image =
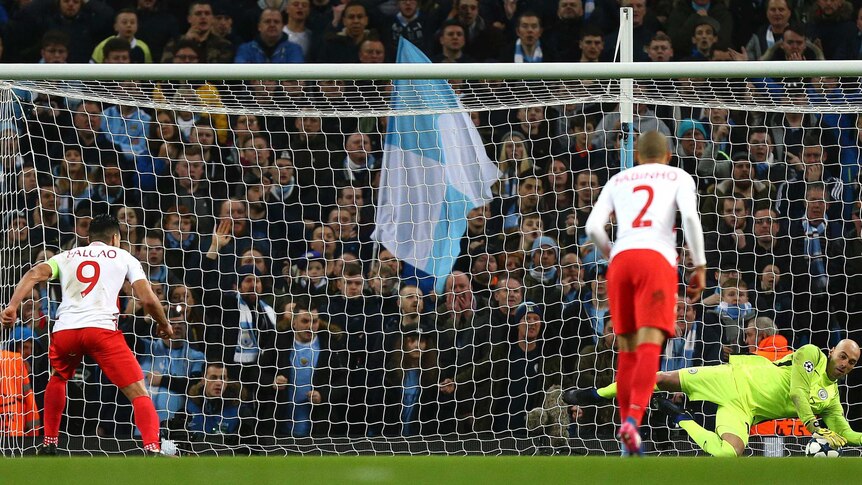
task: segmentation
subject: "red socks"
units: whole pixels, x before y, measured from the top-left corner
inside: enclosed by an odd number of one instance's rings
[[[44,399],[44,444],[57,444],[61,420],[66,401],[66,381],[54,374],[47,383]],[[145,450],[160,451],[159,426],[159,419],[150,396],[139,396],[132,401],[135,423],[141,433]]]
[[[620,352],[618,358],[617,387],[617,397],[620,413],[620,422],[624,422],[628,416],[632,382],[634,371],[637,364],[637,354],[634,352]]]
[[[159,420],[151,398],[146,396],[140,396],[132,400],[134,421],[141,434],[144,448],[149,451],[160,451],[159,426]]]
[[[44,396],[44,444],[57,444],[62,416],[66,402],[66,381],[56,375],[52,375],[47,385]]]
[[[628,404],[628,411],[625,417],[631,417],[640,426],[644,413],[648,406],[655,387],[656,377],[660,362],[661,347],[654,343],[643,343],[638,345],[636,354],[637,360],[631,376]]]

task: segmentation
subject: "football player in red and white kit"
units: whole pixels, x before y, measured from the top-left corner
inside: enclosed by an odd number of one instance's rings
[[[0,314],[0,321],[5,326],[12,326],[17,318],[17,309],[36,284],[52,279],[61,279],[62,299],[52,331],[49,356],[53,371],[44,395],[44,440],[37,453],[47,455],[56,455],[61,417],[66,403],[66,383],[74,374],[84,355],[92,357],[107,376],[125,395],[133,405],[135,423],[140,431],[146,454],[160,453],[159,422],[155,409],[146,389],[142,370],[117,326],[119,313],[118,296],[125,279],[131,283],[136,296],[140,299],[146,312],[154,318],[158,325],[157,333],[162,337],[171,337],[174,332],[138,260],[120,247],[120,228],[116,218],[107,214],[100,214],[93,218],[89,230],[90,245],[57,254],[48,261],[33,266],[22,278],[15,290],[8,305]]]
[[[655,377],[659,367],[661,349],[666,337],[673,334],[678,277],[675,226],[677,208],[681,215],[684,231],[696,268],[689,282],[688,293],[694,298],[705,287],[706,263],[702,228],[697,208],[696,185],[692,177],[682,169],[666,165],[671,158],[666,137],[656,130],[640,135],[636,156],[639,165],[614,175],[604,187],[587,221],[585,229],[590,238],[610,261],[607,276],[609,304],[619,349],[617,381],[621,422],[619,438],[629,454],[642,454],[639,427],[655,385]],[[616,240],[611,243],[605,228],[614,213],[616,222]]]

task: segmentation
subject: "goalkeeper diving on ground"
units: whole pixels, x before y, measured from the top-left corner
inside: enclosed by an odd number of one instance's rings
[[[806,345],[775,362],[756,355],[731,356],[729,363],[715,366],[693,367],[671,372],[658,372],[655,390],[685,393],[690,400],[711,402],[718,405],[715,422],[715,431],[709,431],[696,422],[688,412],[668,399],[657,398],[653,400],[659,411],[668,415],[671,422],[684,430],[709,455],[726,457],[741,456],[748,442],[750,426],[759,422],[783,418],[799,418],[811,432],[827,440],[831,446],[837,448],[847,444],[862,445],[862,433],[853,431],[845,417],[839,396],[838,381],[845,377],[857,364],[860,354],[859,344],[852,340],[841,340],[827,355],[814,345]],[[613,383],[605,387],[566,391],[562,399],[570,404],[579,406],[607,403],[617,395],[617,384]]]

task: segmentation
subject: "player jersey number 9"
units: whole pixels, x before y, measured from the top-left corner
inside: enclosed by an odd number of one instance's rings
[[[96,261],[84,261],[78,265],[76,273],[78,281],[88,286],[80,293],[82,298],[87,296],[93,289],[99,280],[100,274],[100,264]],[[92,268],[92,274],[89,276],[85,275],[85,268],[90,267]]]

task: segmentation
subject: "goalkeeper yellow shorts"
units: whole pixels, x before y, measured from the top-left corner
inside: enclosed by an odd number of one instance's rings
[[[679,371],[681,388],[690,400],[711,402],[718,405],[715,432],[720,436],[728,432],[738,437],[747,445],[749,436],[749,431],[753,416],[738,391],[732,369],[730,365],[710,366],[686,368]]]

